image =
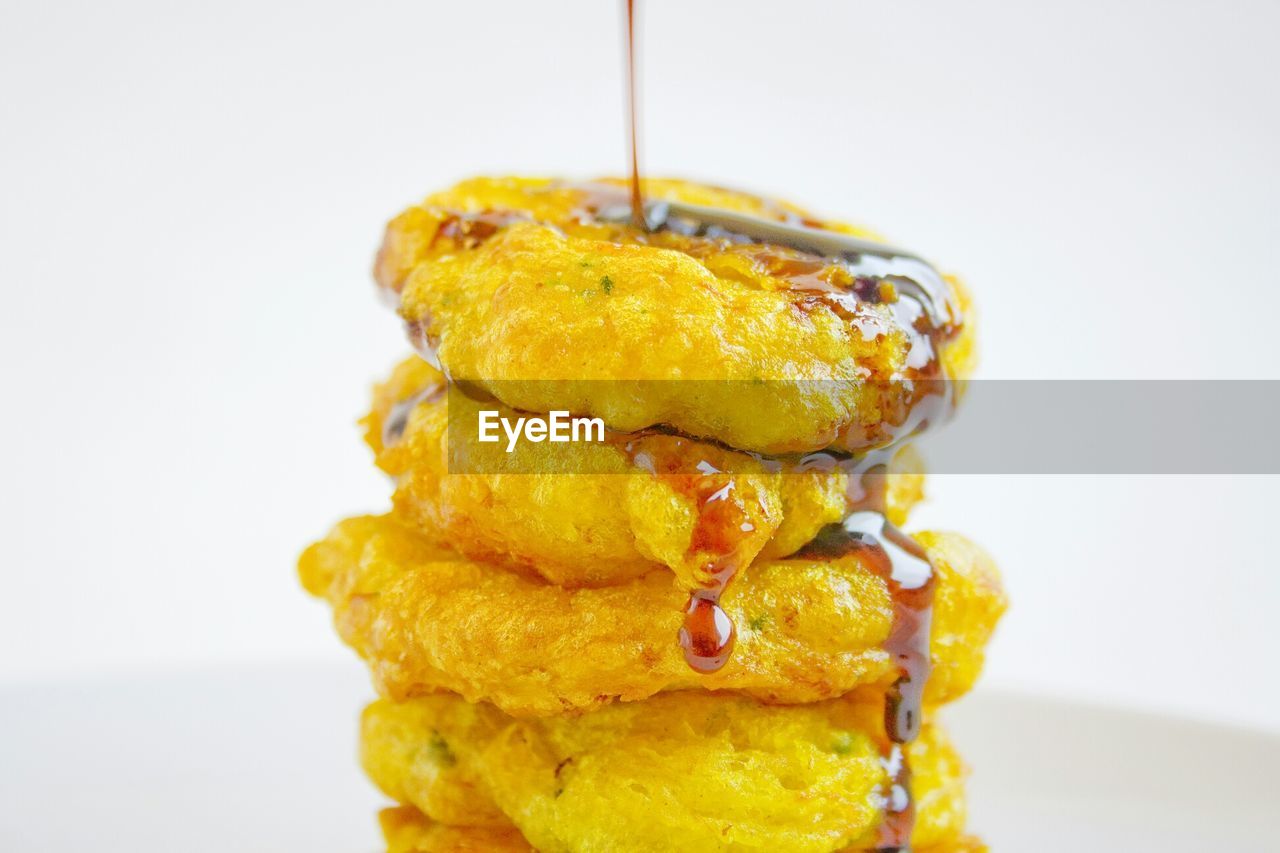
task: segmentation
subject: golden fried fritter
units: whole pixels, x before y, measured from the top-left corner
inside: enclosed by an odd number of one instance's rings
[[[387,846],[387,853],[463,853],[467,851],[485,851],[489,853],[533,853],[533,849],[515,827],[509,824],[499,827],[454,826],[432,821],[415,808],[408,806],[383,809],[379,814],[379,821]]]
[[[378,689],[395,699],[447,689],[474,701],[488,700],[515,716],[547,715],[686,689],[735,690],[769,702],[810,702],[841,695],[860,685],[889,683],[897,670],[882,647],[892,625],[892,603],[886,582],[855,555],[829,561],[797,559],[755,562],[728,589],[722,604],[738,628],[737,646],[729,663],[716,673],[700,674],[689,668],[676,641],[684,595],[661,570],[617,586],[568,590],[483,564],[462,560],[388,517],[348,518],[302,555],[298,568],[305,588],[333,604],[339,634],[369,662]],[[1006,604],[997,572],[988,555],[956,534],[925,533],[916,536],[938,569],[932,627],[934,671],[925,701],[941,704],[964,693],[981,669],[985,644]]]
[[[440,536],[446,545],[470,558],[500,562],[565,586],[591,586],[633,579],[665,564],[673,569],[683,589],[706,586],[708,568],[724,557],[698,545],[696,533],[707,525],[700,515],[701,502],[686,488],[688,476],[650,473],[635,464],[636,457],[662,458],[668,469],[692,472],[699,461],[712,464],[731,487],[729,497],[737,506],[730,530],[713,537],[718,545],[728,541],[739,564],[788,555],[812,539],[821,527],[841,520],[847,512],[847,474],[839,468],[792,473],[770,472],[754,458],[711,445],[663,435],[613,436],[605,443],[537,444],[522,442],[510,454],[499,444],[477,443],[473,434],[448,436],[450,422],[472,424],[482,404],[464,395],[432,393],[444,380],[438,371],[417,357],[403,361],[375,391],[373,409],[365,419],[366,438],[381,468],[396,478],[395,515],[402,521]],[[887,483],[886,512],[892,523],[903,524],[910,507],[922,498],[924,476],[919,458],[910,447],[896,454]],[[468,469],[485,473],[450,473],[449,452],[466,456]],[[505,407],[487,402],[482,406],[512,415]]]
[[[477,787],[449,791],[460,776],[480,781],[478,810],[486,815],[496,806],[540,851],[627,850],[763,850],[826,851],[874,846],[882,819],[887,776],[879,695],[798,706],[769,706],[745,698],[692,692],[667,694],[642,702],[608,706],[586,714],[517,721],[488,706],[475,706],[447,693],[397,704],[381,700],[367,707],[362,720],[362,759],[367,773],[389,797],[418,807],[434,820],[455,819],[457,810],[435,811],[436,802],[477,799]],[[960,837],[965,823],[964,766],[939,728],[926,724],[919,739],[906,748],[917,815],[912,839],[915,846],[930,846]]]
[[[664,423],[691,437],[712,438],[734,448],[775,454],[881,444],[887,424],[899,422],[911,380],[967,378],[973,362],[972,327],[967,296],[957,282],[949,281],[938,338],[921,339],[917,321],[924,313],[900,314],[906,303],[886,281],[876,294],[850,302],[856,282],[847,269],[783,248],[602,223],[590,213],[599,191],[534,178],[469,180],[406,211],[389,224],[374,272],[382,288],[396,296],[414,339],[426,342],[451,377],[475,383],[515,409],[540,413],[560,409],[599,417],[620,433]],[[834,231],[864,234],[851,226],[813,220],[797,209],[744,194],[673,181],[648,181],[649,197],[701,203],[779,221],[801,221]]]
[[[491,704],[466,702],[449,694],[439,694],[420,700],[409,700],[402,711],[377,714],[371,705],[363,714],[361,761],[367,773],[386,794],[398,802],[413,804],[439,823],[455,826],[508,828],[512,823],[493,801],[486,782],[478,775],[476,761],[458,761],[457,749],[461,745],[413,709],[423,710],[436,706],[448,709],[449,732],[470,731],[489,734],[496,732],[506,717]],[[456,704],[441,704],[447,699],[454,699]]]
[[[498,830],[473,826],[446,826],[435,822],[410,805],[383,809],[378,816],[387,844],[387,853],[461,853],[465,850],[490,850],[494,853],[529,853],[533,849],[517,829]],[[961,838],[923,850],[919,853],[987,853],[987,845],[974,838]],[[619,853],[630,848],[617,848]]]
[[[480,850],[498,853],[528,853],[533,850],[514,827],[506,830],[470,827],[453,827],[435,823],[411,806],[400,806],[383,810],[379,818],[388,847],[387,853],[457,853]],[[947,843],[920,850],[920,853],[988,853],[988,848],[975,838],[965,837]],[[619,848],[619,853],[630,848]]]

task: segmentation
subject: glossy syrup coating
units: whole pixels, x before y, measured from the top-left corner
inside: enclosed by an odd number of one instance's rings
[[[881,760],[880,697],[873,694],[808,705],[773,706],[738,697],[689,692],[668,694],[639,703],[612,705],[585,714],[516,721],[487,706],[476,707],[453,695],[440,694],[398,703],[379,701],[367,708],[362,719],[362,759],[372,779],[389,796],[441,820],[434,803],[476,798],[475,813],[486,817],[496,807],[538,850],[757,850],[830,851],[871,847],[883,812],[880,792],[887,773]],[[967,771],[940,728],[929,724],[907,749],[916,775],[912,783],[918,817],[912,841],[918,848],[948,842],[961,836],[965,814],[963,783]],[[462,772],[479,783],[461,793],[448,791]]]
[[[770,453],[802,453],[832,447],[856,450],[885,443],[927,383],[966,378],[973,362],[971,313],[962,287],[949,278],[933,324],[890,282],[867,281],[850,275],[842,266],[788,249],[664,231],[651,232],[601,218],[612,197],[605,191],[541,179],[474,179],[430,198],[390,222],[375,270],[379,284],[399,305],[415,343],[454,378],[475,382],[517,409],[539,412],[561,409],[602,417],[616,431],[633,432],[663,423],[688,436],[711,438],[738,449]],[[840,232],[866,234],[847,225],[817,220],[791,206],[741,193],[674,181],[646,181],[645,198],[670,198],[787,222],[802,222]]]
[[[864,684],[891,686],[899,671],[883,647],[893,627],[894,605],[887,582],[856,555],[834,560],[778,560],[753,563],[727,590],[722,604],[737,628],[736,649],[726,667],[706,675],[689,668],[676,641],[686,595],[663,569],[618,586],[570,590],[481,563],[461,559],[388,517],[359,517],[345,521],[303,554],[298,567],[305,588],[332,603],[339,634],[367,660],[382,695],[397,699],[448,689],[470,700],[488,700],[514,716],[545,716],[678,690],[737,691],[766,701],[809,702],[836,697]],[[955,699],[970,687],[982,666],[984,646],[1006,604],[998,573],[987,555],[954,533],[919,536],[937,569],[936,598],[932,622],[934,672],[924,698],[931,705]]]
[[[520,444],[508,455],[504,445],[449,439],[450,405],[453,423],[474,424],[481,407],[515,418],[517,413],[497,403],[480,403],[460,394],[434,395],[444,378],[421,359],[411,356],[375,389],[372,409],[362,423],[379,467],[395,479],[394,516],[471,558],[493,562],[566,586],[599,586],[633,579],[664,565],[670,569],[683,589],[702,588],[730,557],[735,571],[757,558],[781,558],[799,549],[823,527],[839,521],[847,511],[848,476],[842,469],[786,471],[714,445],[665,435],[611,436],[605,444]],[[894,523],[903,524],[910,508],[924,496],[920,459],[909,446],[895,456],[887,487],[887,513]],[[449,448],[466,457],[468,469],[487,473],[450,473]],[[704,462],[731,476],[693,478]],[[732,482],[725,501],[707,501]],[[503,475],[504,466],[524,473]],[[722,511],[728,505],[742,515]]]

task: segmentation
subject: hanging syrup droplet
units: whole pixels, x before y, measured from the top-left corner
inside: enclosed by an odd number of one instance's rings
[[[720,669],[728,662],[737,636],[732,621],[720,605],[717,594],[700,592],[693,594],[690,598],[678,639],[688,665],[700,673],[711,673]]]
[[[767,518],[769,512],[752,488],[739,488],[738,477],[722,469],[705,457],[699,444],[681,436],[649,431],[639,434],[620,435],[613,439],[616,447],[626,454],[633,465],[693,502],[696,514],[685,554],[688,560],[697,561],[696,586],[690,590],[679,642],[691,667],[706,674],[722,668],[730,659],[735,636],[734,624],[720,604],[722,595],[749,558],[748,544],[757,537],[757,524]]]

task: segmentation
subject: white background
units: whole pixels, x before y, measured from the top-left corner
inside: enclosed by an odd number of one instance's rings
[[[615,2],[134,3],[5,3],[0,28],[0,360],[6,409],[0,423],[0,680],[99,678],[132,669],[231,661],[344,657],[321,605],[304,597],[292,573],[296,552],[341,515],[383,508],[389,491],[355,433],[370,383],[406,350],[396,320],[375,301],[368,273],[383,221],[420,196],[470,174],[516,172],[589,176],[623,169],[620,26]],[[820,210],[869,223],[967,277],[980,302],[986,378],[1276,378],[1280,295],[1280,59],[1276,3],[728,2],[653,0],[644,10],[645,160],[650,170],[779,193]],[[986,682],[1280,728],[1274,615],[1280,596],[1274,529],[1280,486],[1276,478],[940,478],[916,524],[957,527],[987,545],[1002,562],[1015,605],[992,649]]]

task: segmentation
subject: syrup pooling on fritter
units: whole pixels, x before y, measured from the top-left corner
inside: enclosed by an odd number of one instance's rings
[[[611,184],[548,184],[547,194],[570,193],[574,199],[570,222],[555,225],[569,233],[581,229],[588,236],[621,244],[638,244],[676,250],[697,260],[718,276],[731,279],[763,275],[802,295],[793,305],[804,314],[822,307],[838,315],[868,341],[891,332],[881,316],[858,310],[865,305],[887,305],[897,329],[906,333],[909,342],[902,372],[891,379],[876,380],[885,386],[881,401],[888,404],[882,418],[873,423],[847,427],[828,444],[832,449],[852,453],[888,446],[947,417],[955,400],[940,356],[942,347],[957,336],[962,326],[961,314],[945,282],[931,266],[910,254],[850,235],[823,229],[821,223],[773,202],[760,199],[761,209],[780,217],[780,221],[678,202],[658,202],[647,207],[646,230],[637,229],[625,189]],[[431,241],[445,240],[463,251],[472,250],[513,223],[539,221],[534,215],[520,211],[488,210],[477,212],[446,212]],[[407,333],[416,350],[430,363],[447,372],[436,351],[439,342],[420,320],[409,320]],[[403,279],[383,276],[379,281],[397,300]]]
[[[883,244],[825,229],[822,223],[775,204],[770,208],[781,221],[677,202],[662,201],[646,206],[645,220],[651,245],[675,249],[699,260],[714,272],[729,277],[757,271],[806,296],[795,305],[806,313],[820,305],[833,311],[868,340],[888,333],[880,317],[859,312],[859,305],[887,305],[897,327],[907,332],[909,343],[903,374],[891,382],[907,392],[904,397],[888,396],[896,405],[877,423],[861,430],[847,430],[831,448],[854,454],[890,446],[948,417],[955,400],[940,357],[942,347],[957,336],[963,320],[940,273],[916,256]],[[585,196],[582,209],[587,220],[619,221],[624,214],[620,196],[610,185],[597,185]]]
[[[661,424],[680,434],[776,456],[830,449],[851,454],[886,445],[946,415],[948,380],[964,379],[970,368],[972,341],[964,289],[915,258],[856,237],[868,233],[831,221],[822,231],[800,210],[745,194],[671,181],[648,181],[655,231],[614,219],[627,211],[622,187],[609,184],[575,185],[528,179],[486,179],[466,182],[406,211],[389,225],[376,269],[377,281],[398,303],[418,352],[450,376],[478,384],[513,408],[535,413],[560,409],[602,418],[615,431],[632,432]],[[718,217],[714,225],[692,220],[692,216]]]

